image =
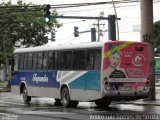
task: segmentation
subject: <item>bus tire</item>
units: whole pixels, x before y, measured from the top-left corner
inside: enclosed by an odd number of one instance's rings
[[[67,87],[64,87],[63,89],[62,87],[61,96],[62,105],[67,108],[69,107],[73,108],[77,107],[78,103],[78,101],[76,101],[70,100],[70,98],[69,91]]]
[[[28,96],[28,93],[25,85],[23,88],[23,99],[24,103],[27,103],[25,104],[30,103],[31,99],[31,96]]]
[[[103,99],[98,99],[100,100],[96,100],[95,103],[96,104],[98,108],[108,108],[111,103],[111,101],[107,101]]]
[[[57,106],[61,106],[62,104],[61,99],[59,99],[55,98],[55,105]]]

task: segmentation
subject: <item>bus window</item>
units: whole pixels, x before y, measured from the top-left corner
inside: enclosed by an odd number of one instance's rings
[[[14,57],[14,71],[18,71],[19,65],[19,59],[20,61],[19,56],[19,54],[15,54]]]
[[[48,56],[48,52],[44,52],[43,61],[43,70],[47,70],[47,66]]]
[[[49,52],[48,58],[48,62],[47,65],[49,70],[52,70],[53,69],[54,57],[54,52]]]
[[[73,70],[78,70],[79,68],[79,52],[77,51],[73,51],[73,67],[72,65]]]
[[[101,51],[102,50],[99,49],[95,50],[94,59],[94,70],[100,70],[101,68]]]
[[[59,52],[54,52],[53,56],[54,54],[54,62],[53,69],[57,70],[56,69],[58,70],[59,68],[58,69],[59,65]]]
[[[20,54],[20,64],[19,69],[22,70],[23,70],[24,66],[23,68],[24,64],[24,54]]]
[[[89,70],[93,70],[94,60],[94,50],[87,50],[87,56],[86,69]]]
[[[27,70],[27,65],[28,53],[25,53],[24,58],[24,70]]]
[[[84,50],[76,50],[78,51],[73,51],[73,68],[72,66],[73,70],[84,70],[85,69],[86,57],[86,51]]]
[[[33,60],[33,53],[28,53],[28,70],[32,70]]]
[[[64,52],[60,52],[60,70],[70,70],[72,67],[72,51],[62,51]]]
[[[33,70],[36,70],[37,66],[37,53],[33,53]]]
[[[40,70],[43,68],[43,53],[41,51],[39,54],[38,52],[37,61],[37,69]]]

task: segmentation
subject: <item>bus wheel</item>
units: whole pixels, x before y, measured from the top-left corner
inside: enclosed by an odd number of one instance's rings
[[[61,100],[62,99],[56,99],[55,97],[55,105],[58,106],[62,105]]]
[[[27,91],[26,86],[24,86],[23,91],[23,99],[24,103],[30,103],[31,99],[31,96],[28,96],[28,92]]]
[[[103,99],[98,99],[100,100],[96,100],[95,103],[96,104],[98,108],[105,108],[109,107],[109,106],[111,103],[111,101],[107,101]]]
[[[64,107],[73,107],[71,108],[76,107],[77,107],[78,103],[78,101],[74,101],[70,100],[70,98],[69,91],[67,87],[64,87],[61,92],[61,96],[62,104]]]

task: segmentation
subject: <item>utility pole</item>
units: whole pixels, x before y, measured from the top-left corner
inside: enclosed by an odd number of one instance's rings
[[[116,22],[116,16],[114,15],[108,15],[108,36],[109,40],[116,41],[116,25],[115,20]]]
[[[97,26],[98,30],[98,39],[97,37],[98,40],[96,41],[100,41],[100,35],[101,37],[100,32],[100,26],[103,26],[104,28],[105,24],[101,24],[100,21],[100,19],[98,19],[98,23],[96,24],[95,23],[93,24],[95,28],[95,26]]]
[[[140,0],[141,12],[141,41],[146,42],[148,42],[150,47],[149,50],[150,50],[149,55],[150,68],[151,72],[150,81],[151,79],[151,87],[149,93],[149,97],[144,100],[155,100],[155,77],[154,66],[155,68],[154,59],[154,47],[153,30],[153,0]]]

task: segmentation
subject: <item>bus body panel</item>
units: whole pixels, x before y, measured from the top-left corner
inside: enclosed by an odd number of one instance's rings
[[[104,48],[103,67],[103,96],[117,96],[121,97],[128,96],[141,96],[143,97],[148,96],[149,86],[146,86],[147,80],[149,76],[150,72],[149,57],[149,48],[147,43],[129,42],[113,42],[109,43],[106,43]]]
[[[28,95],[33,96],[49,97],[60,98],[60,86],[65,85],[67,85],[68,86],[71,93],[71,96],[72,100],[86,101],[90,101],[96,99],[97,99],[102,96],[98,96],[101,90],[101,87],[100,82],[101,84],[100,75],[100,71],[48,71],[44,72],[40,71],[39,72],[35,71],[21,71],[16,75],[12,77],[12,82],[11,80],[12,88],[12,93],[18,93],[20,92],[16,90],[18,89],[19,91],[19,87],[22,82],[26,82],[25,83],[27,87]],[[83,96],[83,97],[80,95],[81,93]]]

